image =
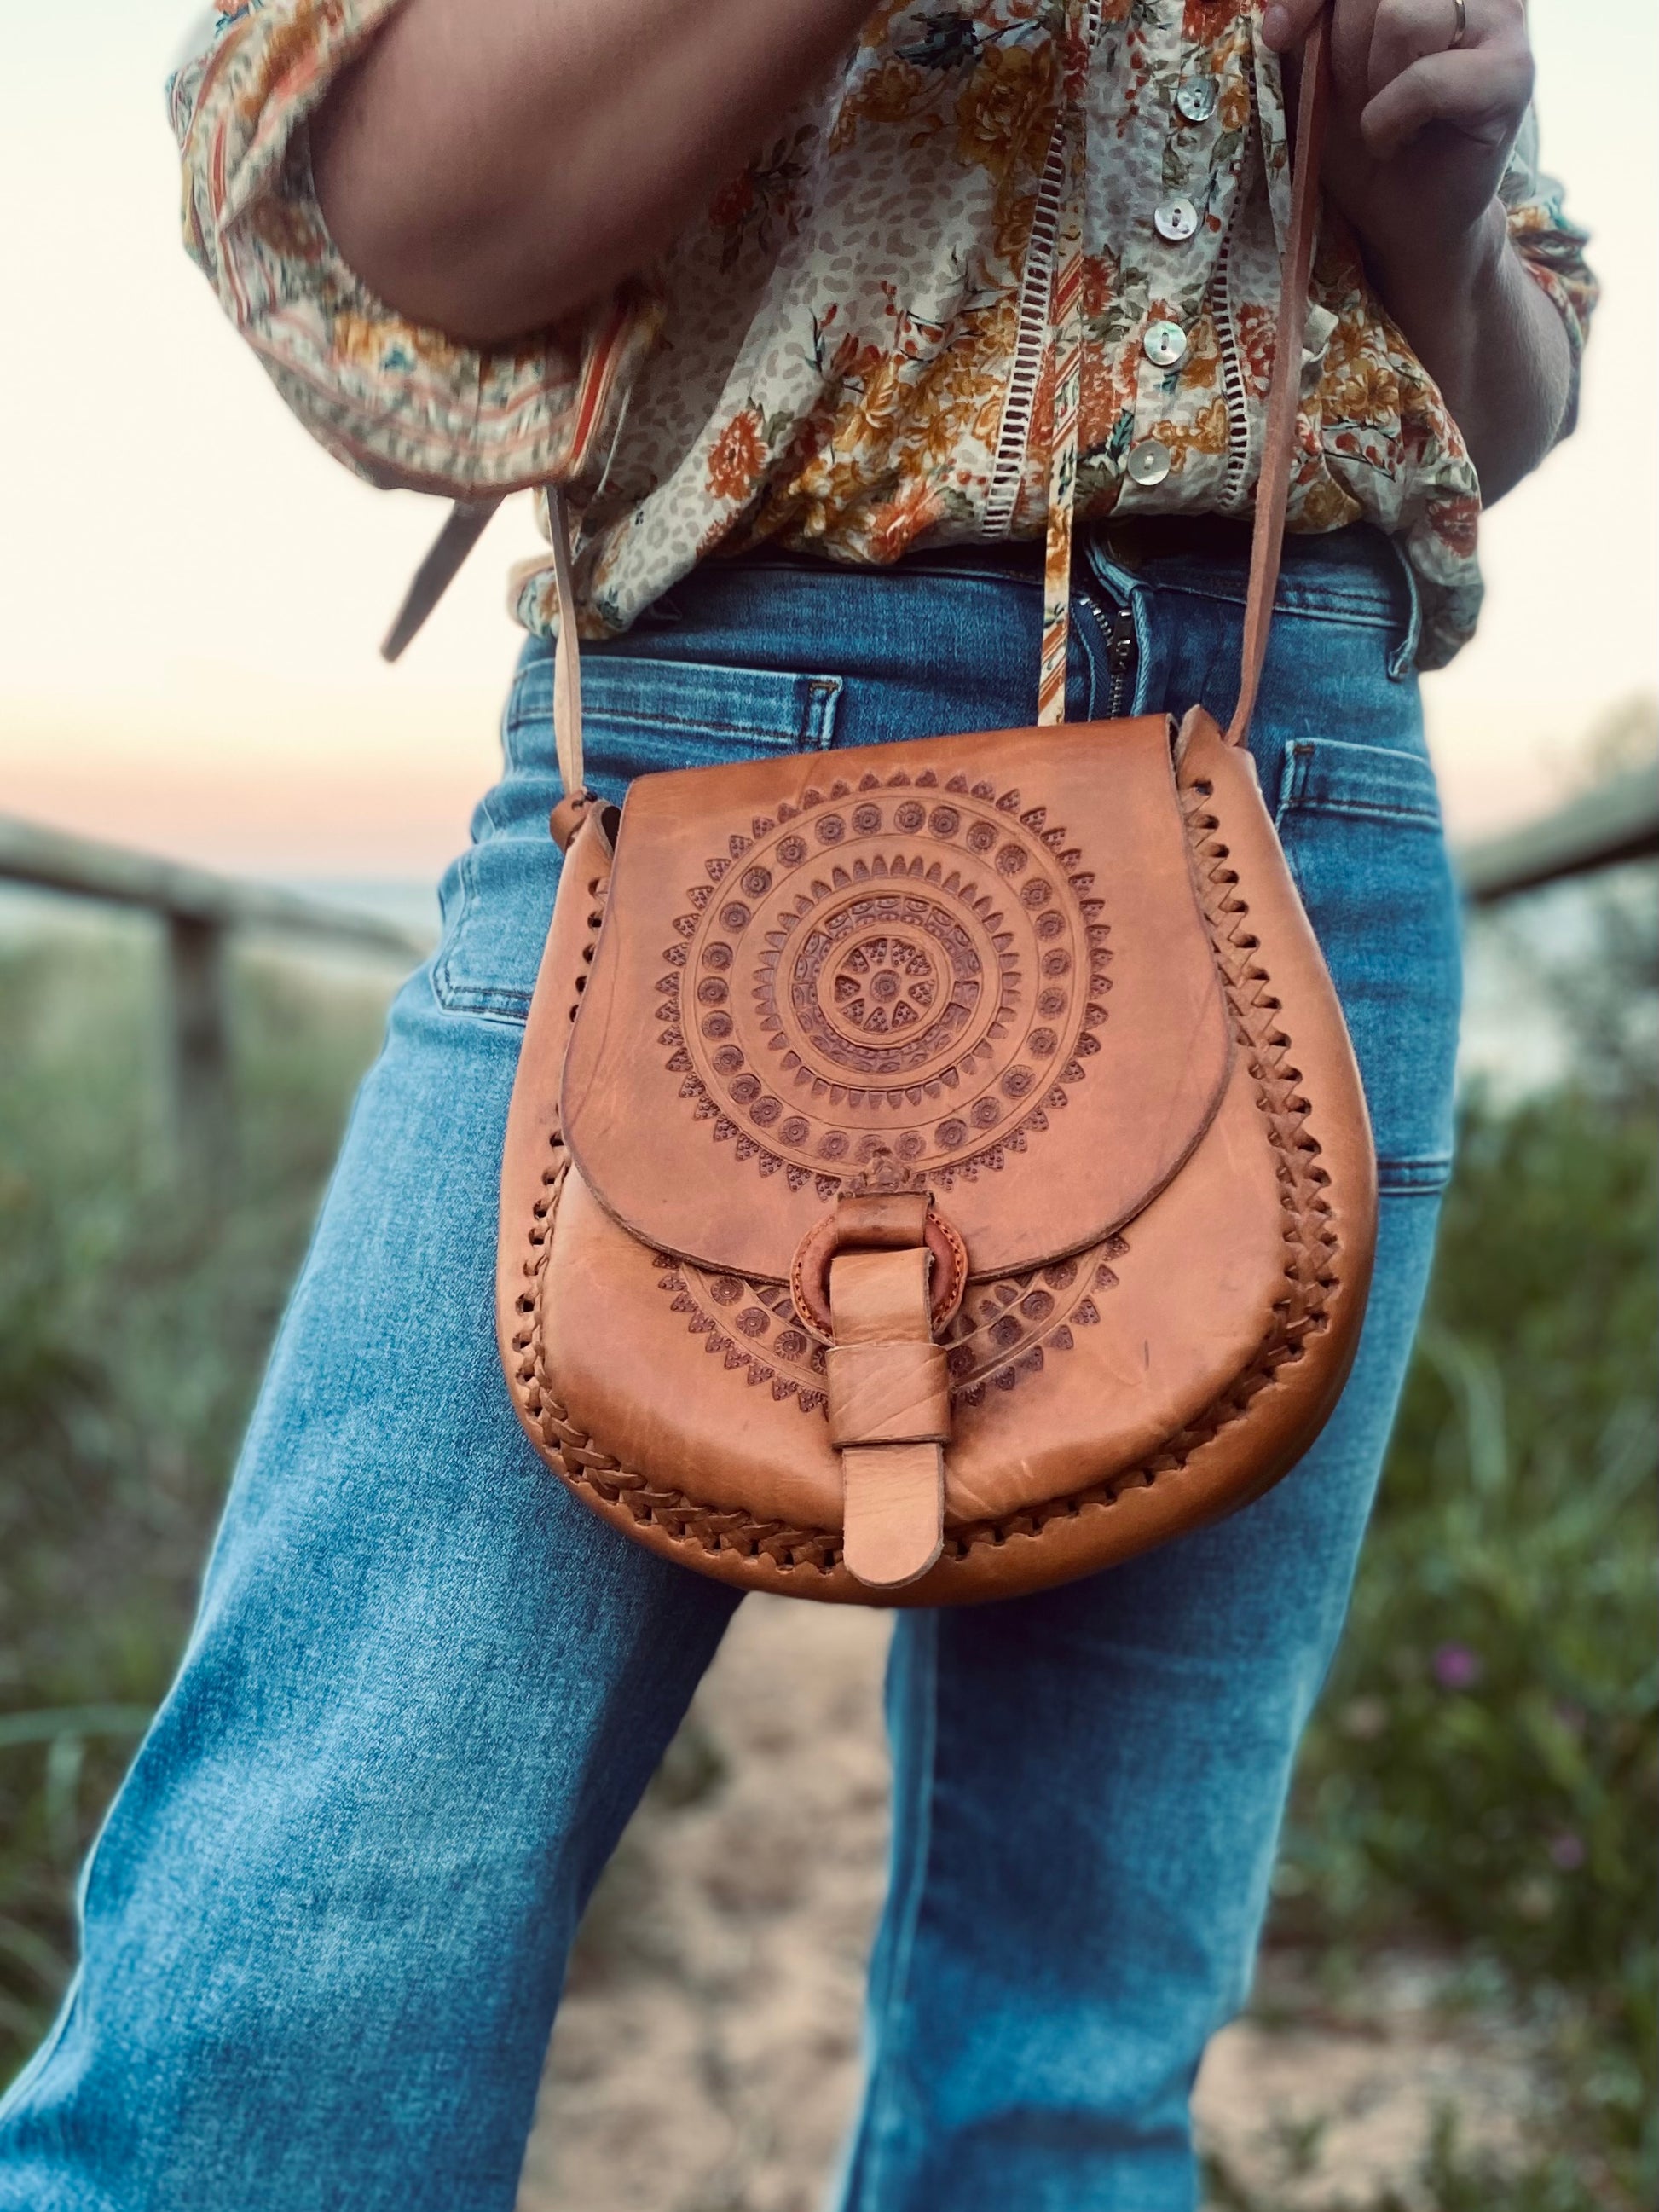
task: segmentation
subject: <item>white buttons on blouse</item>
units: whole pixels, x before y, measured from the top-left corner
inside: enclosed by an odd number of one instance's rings
[[[1138,486],[1150,489],[1166,481],[1174,465],[1170,450],[1164,440],[1150,436],[1138,441],[1128,452],[1126,465],[1127,477]],[[1186,356],[1189,343],[1187,332],[1174,320],[1161,318],[1150,322],[1142,336],[1142,348],[1147,360],[1160,368],[1171,369]],[[1174,245],[1193,239],[1200,226],[1200,212],[1191,198],[1179,194],[1160,202],[1154,211],[1154,226],[1160,238]],[[1218,104],[1218,88],[1212,76],[1191,77],[1178,88],[1174,100],[1177,114],[1188,123],[1201,124],[1212,118]]]
[[[1173,243],[1183,242],[1194,237],[1199,225],[1198,210],[1192,198],[1180,195],[1159,203],[1154,212],[1155,227],[1162,239]]]
[[[1136,484],[1148,488],[1162,483],[1170,472],[1172,463],[1170,449],[1160,439],[1149,437],[1136,443],[1130,450],[1127,464],[1127,474]]]

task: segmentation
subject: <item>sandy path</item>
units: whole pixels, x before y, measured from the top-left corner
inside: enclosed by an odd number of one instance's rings
[[[887,1623],[872,1613],[750,1599],[741,1610],[659,1780],[631,1827],[591,1911],[550,2057],[518,2212],[819,2212],[857,2093],[859,2023],[865,1955],[883,1890],[887,1773],[878,1703]],[[1505,2144],[1533,2090],[1524,2043],[1499,2026],[1449,2035],[1434,2010],[1435,1974],[1419,1964],[1379,1961],[1356,2017],[1327,2015],[1279,1966],[1265,1975],[1274,2024],[1246,2020],[1217,2039],[1199,2087],[1205,2136],[1252,2188],[1271,2191],[1273,2212],[1328,2202],[1335,2189],[1358,2203],[1415,2169],[1437,2103],[1457,2104],[1471,2139]]]

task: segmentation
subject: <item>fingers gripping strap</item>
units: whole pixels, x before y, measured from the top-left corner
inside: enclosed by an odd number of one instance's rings
[[[1280,564],[1291,479],[1294,462],[1310,283],[1317,222],[1319,179],[1328,96],[1325,19],[1322,14],[1310,32],[1303,53],[1291,222],[1284,254],[1273,368],[1267,404],[1261,472],[1257,489],[1238,701],[1226,736],[1229,744],[1243,745],[1248,736],[1263,668]]]

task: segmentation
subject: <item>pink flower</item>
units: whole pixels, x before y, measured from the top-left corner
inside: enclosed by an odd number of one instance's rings
[[[1552,1838],[1548,1848],[1551,1862],[1560,1871],[1569,1873],[1577,1871],[1584,1865],[1587,1856],[1585,1844],[1579,1836],[1571,1832],[1560,1832]]]
[[[1435,1678],[1443,1688],[1454,1691],[1468,1691],[1480,1682],[1484,1674],[1484,1663],[1478,1654],[1469,1647],[1460,1643],[1449,1643],[1437,1647],[1432,1662]]]

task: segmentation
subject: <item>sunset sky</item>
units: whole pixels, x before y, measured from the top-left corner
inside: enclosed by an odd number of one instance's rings
[[[430,628],[395,672],[374,651],[402,586],[442,515],[433,501],[371,492],[328,460],[291,420],[177,245],[177,173],[160,87],[191,9],[138,0],[6,0],[0,179],[7,335],[0,362],[7,462],[0,502],[0,807],[225,867],[292,877],[427,878],[464,838],[471,803],[495,776],[496,717],[516,646],[501,601],[506,565],[532,540],[519,506],[499,518]],[[1490,606],[1480,639],[1428,692],[1431,729],[1455,831],[1467,834],[1539,808],[1559,787],[1586,727],[1602,712],[1655,684],[1656,412],[1659,167],[1651,106],[1659,73],[1659,9],[1646,0],[1534,0],[1546,165],[1565,178],[1606,285],[1577,436],[1484,526]]]

